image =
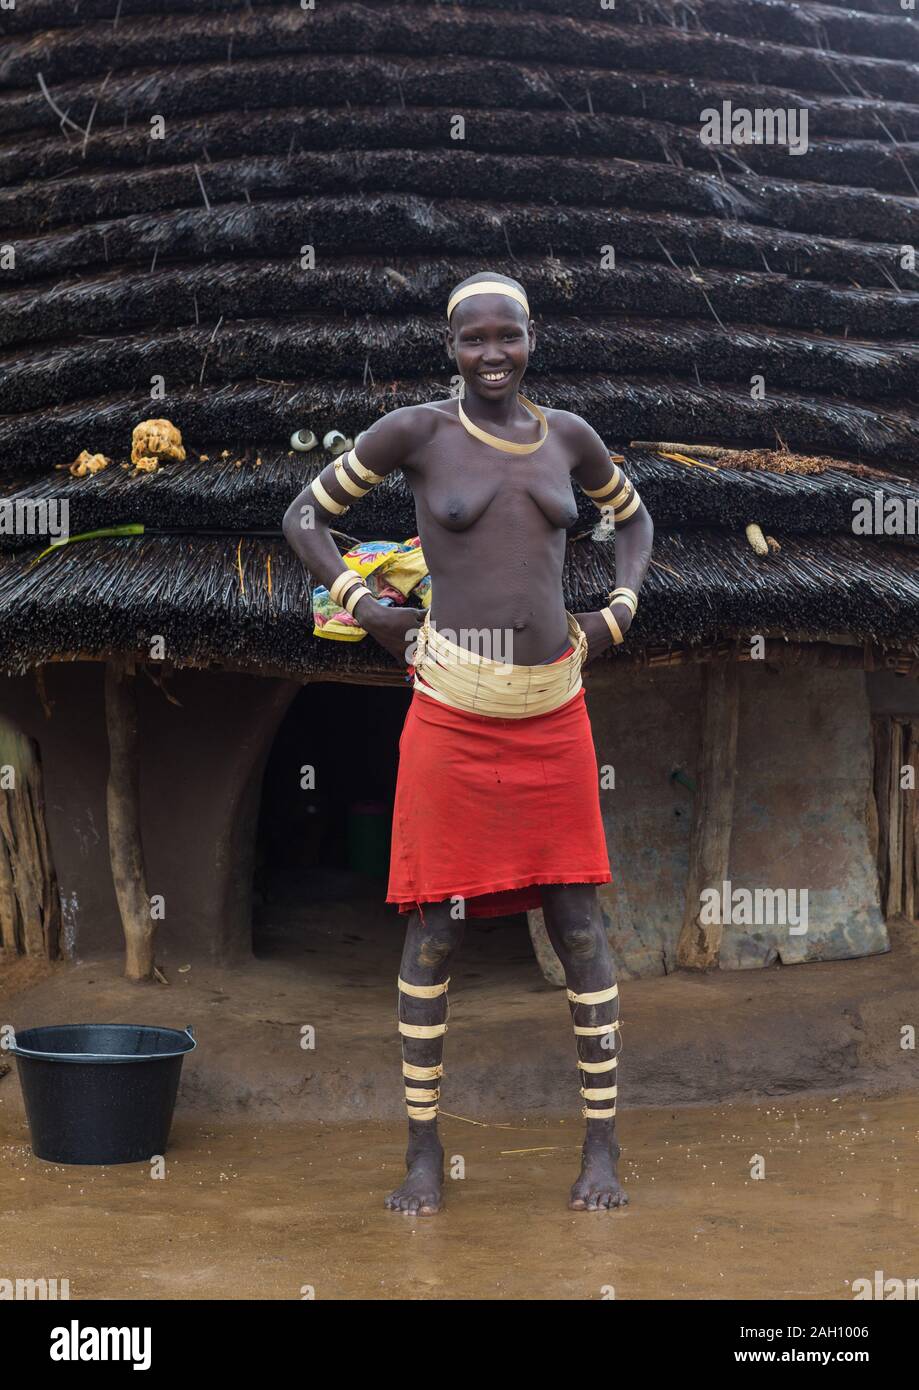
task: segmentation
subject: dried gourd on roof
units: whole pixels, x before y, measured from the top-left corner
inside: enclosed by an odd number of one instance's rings
[[[186,453],[179,430],[167,419],[148,419],[135,426],[132,435],[131,461],[139,471],[155,471],[163,460],[185,461]]]
[[[83,477],[97,473],[109,466],[112,460],[100,453],[92,453],[84,449],[71,464],[66,466],[71,474],[76,477]]]

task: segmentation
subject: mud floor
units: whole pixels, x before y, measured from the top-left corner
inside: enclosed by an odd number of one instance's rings
[[[184,1062],[178,1114],[255,1124],[397,1122],[403,1114],[400,1049],[394,1013],[403,928],[371,903],[335,900],[301,905],[288,893],[276,902],[257,957],[231,968],[167,953],[162,958],[164,984],[134,985],[124,980],[121,954],[58,963],[0,962],[0,1023],[19,1029],[46,1024],[101,1021],[195,1028],[199,1046]],[[852,1087],[861,1092],[919,1092],[918,1053],[902,1048],[903,1025],[914,1020],[919,980],[919,929],[915,923],[890,923],[892,951],[870,958],[744,971],[689,972],[621,982],[623,1037],[620,1096],[628,1107],[724,1103]],[[539,972],[526,928],[494,920],[486,927],[471,928],[451,974],[445,1107],[477,1120],[497,1121],[521,1112],[544,1121],[572,1113],[578,1099],[573,1036],[564,991],[546,983]],[[23,1112],[15,1075],[0,1076],[0,1126]],[[304,1051],[302,1029],[315,1030],[315,1049]]]
[[[25,1126],[8,1114],[0,1132],[0,1209],[4,1210],[0,1278],[69,1278],[71,1299],[167,1298],[316,1299],[598,1299],[681,1298],[850,1299],[853,1279],[919,1277],[919,1094],[872,1099],[850,1093],[747,1105],[632,1111],[621,1117],[622,1170],[632,1203],[619,1212],[572,1213],[565,1210],[566,1191],[577,1171],[578,1124],[543,1119],[477,1127],[448,1117],[442,1127],[447,1156],[462,1160],[466,1176],[448,1182],[446,1210],[429,1218],[390,1214],[381,1203],[402,1172],[403,1128],[378,1122],[337,1125],[201,1124],[196,1116],[176,1117],[164,1179],[151,1178],[147,1165],[101,1168],[61,1168],[32,1158]],[[751,1176],[758,1155],[765,1170],[761,1180]]]

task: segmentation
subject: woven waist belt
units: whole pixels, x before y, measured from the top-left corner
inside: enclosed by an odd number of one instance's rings
[[[431,627],[428,613],[420,630],[416,651],[414,689],[458,710],[504,718],[525,718],[554,711],[572,699],[582,687],[581,670],[587,655],[587,637],[572,615],[568,614],[568,633],[573,651],[561,660],[547,665],[517,665],[491,660],[459,646]]]

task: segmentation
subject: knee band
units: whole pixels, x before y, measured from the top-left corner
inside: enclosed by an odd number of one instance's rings
[[[409,1118],[416,1120],[433,1120],[437,1118],[440,1087],[405,1085],[405,1101]],[[449,1003],[446,997],[449,980],[439,984],[429,985],[412,985],[399,977],[398,982],[399,993],[417,999],[432,1000],[444,995],[449,1015]],[[399,1019],[398,1030],[402,1038],[426,1040],[443,1037],[447,1030],[447,1022],[421,1025],[406,1023]],[[406,1081],[420,1082],[438,1080],[443,1074],[443,1064],[418,1065],[405,1061],[403,1044],[403,1076]]]
[[[594,992],[579,994],[569,989],[566,991],[568,999],[576,1005],[598,1005],[618,998],[618,983],[610,987]]]

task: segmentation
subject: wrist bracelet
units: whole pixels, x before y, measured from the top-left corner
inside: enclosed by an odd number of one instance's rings
[[[638,603],[638,594],[633,590],[624,586],[619,586],[610,593],[609,598],[610,605],[616,601],[626,604],[630,609],[633,619],[637,611]]]
[[[355,608],[360,600],[365,596],[373,597],[368,587],[361,582],[358,586],[350,591],[345,599],[344,606],[353,617]]]
[[[347,569],[338,575],[334,581],[330,584],[328,590],[332,601],[343,607],[343,601],[346,590],[353,584],[362,582],[360,575],[353,570]]]
[[[614,644],[621,644],[624,640],[623,634],[615,617],[608,606],[600,611],[612,635]]]

